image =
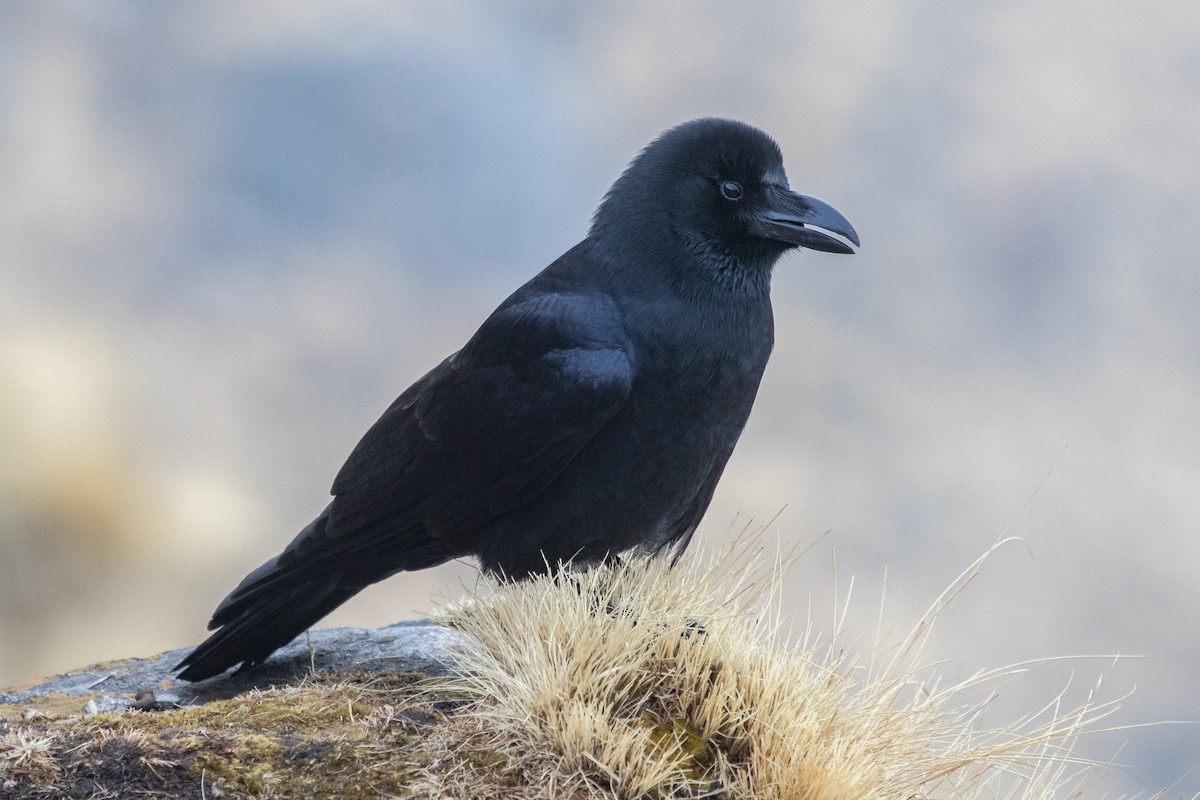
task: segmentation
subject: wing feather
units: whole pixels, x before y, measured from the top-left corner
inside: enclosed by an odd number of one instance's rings
[[[497,310],[466,347],[440,364],[397,399],[358,444],[336,478],[325,536],[331,551],[359,554],[428,546],[430,541],[465,542],[487,521],[536,497],[625,404],[635,379],[630,345],[621,331],[619,313],[600,295],[555,293],[514,299]]]

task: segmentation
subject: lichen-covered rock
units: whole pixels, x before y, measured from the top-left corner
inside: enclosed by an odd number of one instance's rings
[[[234,696],[252,689],[293,682],[309,673],[344,673],[352,669],[365,673],[421,673],[440,676],[452,670],[459,654],[474,644],[464,633],[423,621],[406,621],[377,629],[335,628],[312,630],[276,652],[267,662],[250,671],[222,675],[196,684],[174,680],[173,667],[185,656],[189,649],[172,650],[153,657],[101,663],[56,676],[28,688],[0,692],[0,718],[21,717],[31,710],[49,714],[94,713],[132,707],[145,709],[198,704]]]
[[[445,754],[445,734],[463,700],[447,693],[445,679],[434,689],[429,681],[452,674],[460,655],[477,644],[462,632],[424,622],[405,622],[374,630],[343,628],[318,630],[297,639],[258,668],[193,684],[174,681],[171,670],[187,651],[178,649],[154,657],[98,664],[44,681],[36,686],[0,693],[0,799],[115,797],[164,798],[338,797],[414,796],[418,789],[415,778]]]

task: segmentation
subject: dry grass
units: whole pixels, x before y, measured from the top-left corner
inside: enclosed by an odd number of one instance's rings
[[[1051,706],[1005,729],[980,730],[977,717],[987,704],[987,687],[1022,668],[999,670],[945,690],[915,662],[938,610],[973,576],[975,565],[938,602],[908,640],[891,649],[892,656],[857,663],[835,644],[817,645],[811,632],[789,648],[774,644],[777,613],[770,610],[785,568],[778,558],[756,576],[749,558],[729,576],[730,552],[707,563],[688,559],[672,569],[664,559],[633,559],[622,569],[599,568],[504,586],[489,596],[471,598],[441,611],[439,620],[474,635],[484,645],[454,689],[467,692],[474,702],[458,715],[459,731],[471,750],[487,749],[502,755],[485,776],[469,766],[440,774],[436,789],[453,798],[490,779],[544,797],[647,798],[680,797],[852,799],[1056,797],[1074,782],[1081,765],[1069,752],[1072,739],[1111,709],[1094,704],[1064,715]]]
[[[842,637],[821,640],[811,631],[789,646],[779,646],[777,601],[787,559],[751,556],[755,548],[743,541],[707,564],[694,555],[673,569],[663,560],[634,559],[621,569],[592,569],[500,587],[442,610],[440,620],[473,634],[481,644],[459,676],[430,680],[426,675],[316,674],[300,682],[177,710],[106,713],[91,717],[30,714],[18,722],[0,719],[0,798],[46,798],[444,798],[645,799],[689,797],[879,800],[1018,798],[1046,800],[1074,791],[1082,765],[1069,752],[1073,738],[1103,716],[1108,707],[1092,704],[1068,714],[1053,704],[1010,727],[986,730],[978,720],[996,682],[1022,672],[1019,665],[940,690],[932,668],[922,666],[922,645],[941,608],[974,575],[974,566],[940,598],[909,638],[888,649],[875,644],[858,660],[841,648]]]

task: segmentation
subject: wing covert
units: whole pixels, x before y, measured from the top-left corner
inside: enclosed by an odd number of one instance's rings
[[[401,548],[406,537],[453,539],[538,495],[595,435],[618,414],[628,398],[635,377],[630,346],[620,330],[618,311],[603,296],[551,294],[511,300],[494,313],[466,347],[440,364],[397,399],[359,443],[336,478],[327,536],[344,540],[335,549],[365,550],[385,539],[396,539]]]

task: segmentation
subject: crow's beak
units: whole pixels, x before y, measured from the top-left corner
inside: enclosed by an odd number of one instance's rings
[[[771,192],[769,205],[751,220],[751,232],[756,236],[811,249],[842,254],[852,254],[856,251],[848,244],[831,234],[842,237],[855,246],[860,246],[859,237],[850,222],[839,212],[831,206],[817,199],[779,188]]]

